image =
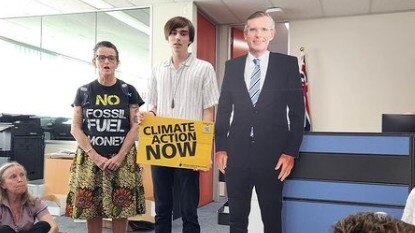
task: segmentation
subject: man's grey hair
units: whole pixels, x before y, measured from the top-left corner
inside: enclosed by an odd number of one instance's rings
[[[248,21],[255,18],[265,17],[269,17],[269,19],[270,19],[272,23],[271,28],[273,31],[275,28],[275,22],[273,18],[267,13],[263,11],[258,11],[256,12],[255,12],[248,17],[245,24],[244,30],[246,31],[248,28]]]

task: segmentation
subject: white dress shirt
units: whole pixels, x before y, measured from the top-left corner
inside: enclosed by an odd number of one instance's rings
[[[250,79],[253,71],[255,67],[253,60],[257,58],[251,54],[249,52],[246,61],[244,75],[244,79],[248,90],[249,90],[250,84]],[[262,90],[263,85],[264,83],[269,61],[269,53],[271,53],[267,50],[262,56],[258,57],[260,61],[260,69],[261,73],[260,82],[260,89]]]

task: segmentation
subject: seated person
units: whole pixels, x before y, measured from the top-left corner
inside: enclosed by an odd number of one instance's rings
[[[401,220],[405,222],[410,224],[415,225],[415,187],[410,193],[408,196],[404,210],[403,215]]]
[[[23,166],[16,162],[3,164],[0,168],[0,233],[57,233],[58,229],[57,224],[47,209],[46,203],[39,198],[33,197],[29,194],[27,184],[26,171]],[[34,223],[37,219],[38,223]]]
[[[340,220],[334,225],[332,229],[332,233],[415,233],[415,226],[406,223],[398,219],[395,219],[389,216],[384,213],[379,213],[368,212],[366,213],[359,213],[347,216],[346,218]]]

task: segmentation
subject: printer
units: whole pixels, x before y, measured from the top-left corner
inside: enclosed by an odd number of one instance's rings
[[[44,161],[44,151],[45,143],[43,130],[40,124],[40,118],[29,115],[22,115],[0,114],[0,164],[4,163],[8,161],[15,161],[23,165],[27,172],[27,176],[29,180],[43,179]]]

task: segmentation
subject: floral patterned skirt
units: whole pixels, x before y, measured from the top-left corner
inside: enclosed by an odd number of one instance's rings
[[[69,188],[66,204],[66,216],[76,219],[89,219],[97,217],[110,218],[127,218],[139,214],[143,214],[145,210],[144,190],[142,180],[142,173],[140,168],[136,163],[136,149],[134,145],[127,155],[119,169],[115,172],[109,173],[104,172],[95,165],[89,158],[82,149],[78,148],[77,153],[72,164],[70,177]]]

